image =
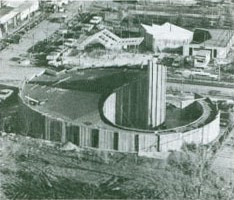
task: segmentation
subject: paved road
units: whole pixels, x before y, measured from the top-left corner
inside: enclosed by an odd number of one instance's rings
[[[52,35],[55,31],[59,29],[60,24],[51,22],[44,20],[39,24],[24,35],[19,44],[13,44],[8,46],[7,48],[0,52],[0,83],[17,86],[26,78],[30,78],[35,74],[39,73],[44,69],[35,67],[27,66],[24,64],[19,64],[18,62],[10,60],[14,57],[19,57],[26,54],[28,49],[39,41],[41,41]],[[67,10],[66,12],[67,20],[71,19],[78,12],[78,8],[81,3],[76,1],[67,5]],[[89,5],[91,4],[86,4]],[[60,13],[63,14],[65,13]]]
[[[201,85],[197,85],[187,84],[180,82],[182,83],[177,83],[167,82],[167,87],[168,89],[172,89],[180,91],[194,92],[195,93],[206,94],[210,91],[213,90],[220,91],[220,95],[229,96],[234,96],[234,88],[223,87],[211,86]]]
[[[126,53],[118,54],[112,53],[114,54],[110,54],[96,57],[96,58],[88,56],[83,55],[81,56],[72,57],[70,56],[65,58],[65,61],[70,64],[74,66],[74,65],[79,64],[80,66],[85,68],[88,67],[92,66],[93,67],[106,67],[115,66],[134,65],[142,65],[140,64],[146,65],[148,60],[149,59],[153,57],[150,55],[141,54],[137,53],[136,54],[130,53]]]
[[[7,48],[0,52],[0,82],[4,82],[12,80],[16,81],[20,81],[24,79],[26,78],[24,77],[30,78],[33,74],[38,73],[44,69],[32,67],[26,66],[28,67],[26,67],[22,65],[15,61],[10,60],[15,57],[22,57],[19,55],[25,55],[27,54],[27,50],[34,44],[39,41],[43,40],[47,37],[54,33],[59,27],[59,24],[53,23],[46,21],[42,21],[38,26],[34,28],[24,35],[19,44],[13,44],[8,46]]]
[[[169,17],[167,16],[174,17],[179,15],[177,13],[161,12],[163,11],[159,12],[152,11],[136,10],[128,10],[128,13],[134,15],[145,15],[160,16]],[[202,14],[185,13],[183,13],[183,17],[200,18],[202,17]],[[221,16],[217,15],[206,15],[207,18],[212,19],[217,19]]]

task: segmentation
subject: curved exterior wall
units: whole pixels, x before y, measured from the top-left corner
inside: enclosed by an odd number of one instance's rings
[[[185,126],[172,129],[163,131],[153,132],[145,132],[138,130],[133,130],[132,133],[134,132],[139,135],[139,154],[146,152],[159,151],[178,150],[182,147],[183,143],[190,143],[203,144],[207,144],[214,140],[218,136],[220,132],[220,125],[219,127],[220,119],[220,114],[214,110],[216,113],[211,121],[204,125],[196,128],[196,123],[200,120],[202,120],[202,116],[193,122]],[[109,113],[107,108],[112,107],[113,99],[112,97],[106,100],[104,108],[104,114],[108,119]],[[205,112],[203,107],[198,103],[195,105],[196,109],[202,113]],[[110,122],[114,124],[113,120]],[[123,126],[118,128],[124,128]]]
[[[203,127],[197,128],[194,129],[183,133],[179,132],[178,133],[174,132],[163,134],[165,135],[160,135],[160,145],[159,150],[162,151],[174,150],[178,150],[182,147],[183,143],[188,143],[203,144],[207,144],[214,140],[219,134],[220,132],[219,121],[220,123],[220,118],[219,113],[214,120],[208,124],[204,125]]]
[[[122,152],[137,152],[141,154],[149,152],[161,151],[162,152],[170,150],[180,150],[181,146],[186,142],[189,143],[193,142],[197,144],[207,144],[216,138],[219,133],[219,115],[218,113],[212,121],[202,127],[183,132],[179,131],[179,128],[174,128],[176,129],[160,132],[156,132],[150,131],[146,132],[138,130],[126,130],[119,128],[110,127],[108,128],[104,128],[79,124],[70,123],[62,119],[57,119],[45,113],[41,113],[29,105],[22,101],[21,106],[21,112],[25,116],[21,118],[27,126],[27,132],[32,134],[29,135],[40,138],[60,142],[70,141],[79,146],[82,147],[98,148],[104,150],[114,150]]]
[[[81,147],[96,148],[109,151],[132,152],[141,154],[149,152],[175,150],[179,150],[184,142],[194,142],[198,144],[205,144],[210,142],[219,135],[219,115],[216,107],[208,100],[200,99],[195,102],[195,110],[200,111],[197,120],[183,127],[178,127],[173,129],[156,131],[153,126],[161,125],[165,119],[166,103],[165,78],[166,69],[152,61],[149,65],[148,75],[142,74],[136,78],[137,73],[133,73],[125,74],[127,76],[131,75],[135,79],[128,79],[120,84],[115,84],[110,90],[96,92],[97,82],[99,86],[104,89],[105,85],[102,81],[109,75],[109,80],[113,82],[113,77],[118,76],[115,81],[119,83],[119,76],[123,76],[126,71],[124,73],[108,74],[94,82],[90,81],[85,88],[81,87],[75,90],[54,87],[54,82],[59,81],[61,77],[48,77],[50,82],[26,82],[23,86],[19,93],[20,101],[21,119],[24,126],[23,133],[35,137],[60,142],[65,142],[69,141]],[[80,75],[80,82],[68,82],[71,84],[85,84],[86,78],[93,78],[93,73],[87,73],[87,77],[80,73],[74,75],[75,81]],[[65,80],[70,74],[66,73],[62,78]],[[103,75],[103,71],[95,71],[95,73],[99,73]],[[89,89],[91,85],[95,88],[93,90]],[[133,120],[136,123],[132,125]]]
[[[114,123],[119,125],[122,126],[134,128],[148,129],[148,91],[148,87],[146,78],[142,78],[141,80],[133,82],[129,84],[119,88],[115,91],[116,97],[115,113],[116,117],[116,121]]]
[[[156,59],[148,62],[148,75],[138,80],[125,85],[117,89],[112,93],[104,104],[104,115],[106,115],[110,122],[121,126],[130,127],[128,128],[150,129],[157,128],[165,122],[166,114],[166,67],[157,63]]]
[[[23,132],[28,135],[39,138],[59,142],[65,142],[69,141],[81,147],[98,148],[104,150],[116,150],[122,152],[138,152],[138,142],[137,135],[130,131],[120,130],[101,128],[97,126],[90,126],[82,124],[70,123],[63,119],[59,119],[52,116],[46,113],[43,113],[39,111],[32,106],[27,104],[23,101],[21,101],[20,108],[20,112],[22,116],[21,120],[24,125]]]

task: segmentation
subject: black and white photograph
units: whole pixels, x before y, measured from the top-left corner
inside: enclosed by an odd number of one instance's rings
[[[0,0],[0,200],[48,200],[117,199],[194,200],[234,200],[234,0]]]

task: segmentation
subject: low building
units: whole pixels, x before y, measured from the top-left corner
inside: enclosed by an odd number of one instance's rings
[[[232,47],[234,39],[234,32],[233,30],[215,29],[196,29],[194,33],[193,39],[191,43],[184,46],[183,50],[183,54],[186,56],[190,55],[191,56],[195,56],[199,50],[207,50],[211,52],[210,54],[210,58],[212,59],[219,58],[221,59],[226,58]]]
[[[17,25],[17,21],[18,15],[17,17],[17,12],[14,11],[14,8],[10,7],[5,7],[0,9],[0,23],[1,31],[0,29],[1,35],[2,38],[8,31],[8,28],[11,27],[15,27]]]
[[[39,10],[39,1],[37,0],[35,1],[28,1],[16,2],[16,4],[15,5],[12,1],[6,2],[6,6],[1,8],[0,9],[0,38],[8,34],[10,28],[11,29],[17,27],[21,22],[29,18],[38,10]]]
[[[131,46],[135,46],[135,47],[139,46],[142,42],[144,38],[143,37],[131,38],[121,38],[110,31],[106,29],[104,29],[88,37],[81,41],[77,42],[77,49],[79,50],[83,50],[89,45],[91,45],[97,43],[103,45],[106,49],[113,50],[120,50],[124,48],[125,49]]]
[[[15,10],[19,15],[21,21],[25,20],[34,14],[39,8],[39,1],[26,1],[20,5],[18,6],[20,7],[16,7]]]
[[[189,44],[192,40],[193,36],[193,32],[187,30],[167,22],[167,23],[160,25],[162,26],[153,24],[152,26],[142,24],[141,34],[144,36],[144,40],[146,47],[155,52],[162,52],[166,49],[172,49],[182,47],[187,44]]]
[[[195,56],[194,63],[194,67],[202,68],[206,68],[210,61],[210,51],[206,50],[200,50],[199,52],[198,50]]]

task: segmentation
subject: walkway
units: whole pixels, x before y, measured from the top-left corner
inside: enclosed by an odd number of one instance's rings
[[[110,31],[106,29],[103,30],[92,35],[87,38],[81,43],[78,43],[77,41],[77,48],[80,50],[84,50],[86,46],[92,43],[99,43],[103,45],[107,49],[120,49],[126,46],[139,46],[142,42],[144,38],[143,37],[135,38],[121,38],[116,35]]]
[[[79,66],[83,68],[90,67],[108,67],[112,66],[116,67],[119,66],[123,66],[130,65],[128,66],[139,65],[147,65],[148,59],[150,59],[153,57],[150,54],[146,55],[138,53],[132,54],[134,53],[115,53],[111,54],[112,53],[97,57],[91,57],[87,55],[75,56],[68,56],[64,58],[64,63],[73,67],[74,65]]]

